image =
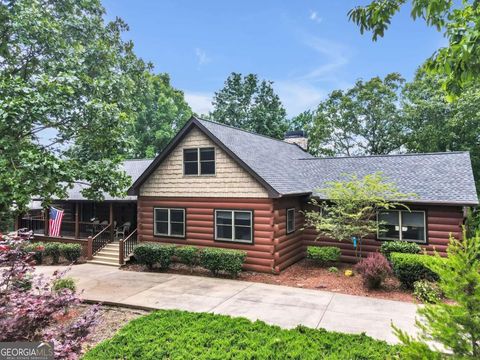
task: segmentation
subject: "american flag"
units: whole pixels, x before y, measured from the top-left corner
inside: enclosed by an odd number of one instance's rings
[[[50,208],[49,221],[49,236],[59,236],[60,232],[61,224],[64,212],[63,210],[60,210],[53,207]]]

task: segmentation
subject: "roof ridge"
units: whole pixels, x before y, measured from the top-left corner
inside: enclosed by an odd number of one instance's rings
[[[393,154],[386,154],[368,155],[346,156],[333,156],[323,157],[301,158],[297,160],[317,160],[334,159],[338,160],[340,159],[363,158],[387,157],[415,156],[441,155],[462,154],[469,154],[469,151],[447,151],[445,152],[437,152],[415,153]]]
[[[124,159],[124,161],[145,161],[154,160],[154,158],[144,158],[140,159],[136,158],[131,158],[133,159]]]
[[[296,146],[300,148],[300,149],[304,151],[301,147],[296,144],[292,143],[289,143],[283,140],[277,139],[266,135],[255,133],[255,132],[239,128],[234,126],[221,123],[212,120],[200,118],[196,116],[195,117],[196,119],[200,121],[204,121],[212,123],[216,125],[218,125],[230,128],[236,130],[248,133],[254,135],[266,138],[270,140],[272,140],[280,142],[284,144]]]

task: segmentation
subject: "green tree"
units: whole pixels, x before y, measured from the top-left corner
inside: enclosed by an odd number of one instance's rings
[[[380,173],[375,173],[359,178],[355,175],[350,175],[344,181],[328,182],[326,188],[315,190],[319,197],[327,200],[321,201],[314,198],[310,201],[314,208],[305,212],[305,222],[307,227],[312,227],[319,233],[318,238],[325,236],[340,241],[351,241],[355,237],[357,241],[356,253],[358,257],[362,255],[362,244],[364,237],[377,233],[377,212],[382,209],[389,209],[405,205],[398,203],[398,200],[414,197],[416,195],[398,192],[396,185],[385,181]]]
[[[295,131],[296,130],[301,130],[306,131],[308,135],[311,132],[315,117],[315,111],[309,110],[307,110],[295,116],[289,120],[289,130]]]
[[[146,68],[145,64],[134,55],[132,42],[122,41],[122,34],[128,28],[120,18],[106,24],[103,19],[105,12],[98,0],[57,0],[18,0],[0,2],[0,169],[0,218],[11,216],[13,212],[23,210],[33,196],[44,198],[46,203],[54,196],[61,198],[66,196],[66,189],[74,183],[80,181],[88,185],[84,191],[85,196],[100,199],[104,190],[113,195],[123,194],[128,182],[127,175],[116,171],[128,142],[127,127],[133,118],[137,96],[142,90],[142,75]]]
[[[141,108],[135,118],[132,133],[132,141],[133,145],[132,154],[134,158],[152,158],[162,150],[179,130],[188,120],[192,114],[191,108],[185,100],[183,92],[176,89],[171,86],[168,74],[162,74],[154,75],[147,72],[147,84],[143,94],[140,96]]]
[[[433,26],[442,31],[448,40],[449,44],[435,52],[427,62],[426,67],[431,73],[444,75],[442,79],[442,86],[450,94],[459,95],[464,86],[480,76],[480,0],[464,0],[457,2],[450,0],[373,0],[369,5],[356,7],[348,12],[349,19],[358,25],[362,34],[366,31],[371,31],[373,40],[377,41],[378,37],[383,37],[385,32],[388,28],[394,15],[398,13],[407,3],[411,3],[411,16],[414,20],[419,18],[424,20],[428,26]]]
[[[259,80],[257,75],[251,74],[242,77],[241,73],[232,73],[227,79],[223,89],[215,93],[214,98],[212,103],[214,108],[209,117],[218,122],[237,127],[260,134],[270,136],[276,138],[283,138],[284,134],[288,127],[286,116],[286,112],[277,94],[274,92],[271,81]]]
[[[464,88],[463,92],[452,101],[446,101],[445,92],[440,86],[442,79],[437,76],[431,75],[420,69],[413,81],[405,86],[402,97],[403,123],[405,128],[404,147],[411,152],[470,151],[477,186],[480,190],[480,135],[480,114],[477,107],[480,102],[480,82],[473,82]]]
[[[464,232],[463,240],[450,239],[450,244],[447,250],[448,256],[448,261],[431,263],[430,268],[440,276],[439,286],[445,296],[450,302],[440,302],[433,304],[427,304],[418,310],[421,320],[416,320],[416,325],[422,332],[415,338],[394,326],[396,334],[405,346],[403,350],[402,359],[451,359],[451,355],[433,354],[429,349],[429,344],[435,343],[443,345],[446,349],[454,354],[453,358],[470,359],[480,359],[480,235],[478,231],[475,236],[468,238]]]
[[[313,124],[311,128],[309,148],[314,155],[367,155],[388,154],[400,148],[402,139],[401,111],[398,107],[399,93],[403,85],[404,80],[399,74],[393,73],[388,75],[383,79],[375,77],[367,81],[358,80],[354,87],[345,91],[335,90],[327,98],[319,104]]]

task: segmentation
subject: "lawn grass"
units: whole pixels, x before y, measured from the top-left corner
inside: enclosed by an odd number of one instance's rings
[[[393,359],[398,355],[399,347],[389,345],[383,341],[375,340],[365,335],[350,335],[307,328],[302,326],[289,330],[281,329],[280,327],[268,325],[260,321],[252,322],[246,319],[206,313],[167,311],[158,311],[131,321],[113,337],[99,344],[84,355],[83,359],[97,360],[102,359],[266,359],[380,359]]]

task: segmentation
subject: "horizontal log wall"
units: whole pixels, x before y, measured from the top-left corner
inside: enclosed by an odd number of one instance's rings
[[[303,231],[304,219],[301,212],[302,208],[303,198],[293,197],[274,200],[274,233],[275,257],[274,272],[278,273],[282,270],[301,259],[305,256],[305,247],[303,241]],[[291,208],[295,208],[295,231],[288,234],[286,226],[287,210]]]
[[[138,202],[138,238],[140,242],[156,242],[193,245],[203,247],[217,247],[243,250],[247,252],[247,257],[244,269],[253,271],[278,273],[304,257],[306,246],[338,246],[342,252],[341,261],[352,263],[356,261],[355,250],[351,242],[340,242],[327,238],[317,238],[317,233],[311,228],[304,229],[304,218],[302,212],[307,207],[305,198],[296,197],[279,199],[237,198],[179,198],[139,197]],[[450,232],[458,239],[461,235],[461,227],[463,223],[463,212],[461,207],[433,206],[411,207],[413,210],[426,210],[428,244],[421,246],[431,253],[434,249],[444,255],[447,247]],[[240,209],[253,211],[254,233],[254,244],[246,244],[214,241],[214,209]],[[153,236],[153,207],[178,207],[186,209],[186,239]],[[296,208],[296,230],[290,234],[286,234],[286,214],[287,208]],[[382,242],[376,240],[375,236],[371,236],[363,241],[363,255],[378,251]]]
[[[436,206],[413,207],[409,207],[413,210],[424,210],[426,213],[427,237],[427,245],[418,244],[423,248],[430,254],[435,250],[445,257],[450,234],[457,238],[461,238],[462,234],[462,225],[464,220],[462,207]],[[304,242],[305,246],[336,246],[340,248],[342,253],[341,261],[353,263],[356,262],[355,251],[352,242],[348,241],[341,242],[331,239],[322,237],[317,239],[318,233],[313,229],[309,228],[304,230]],[[363,240],[362,249],[363,256],[367,256],[369,253],[378,251],[383,241],[377,241],[375,235]]]
[[[245,270],[265,272],[270,272],[274,269],[273,214],[273,204],[271,199],[249,198],[182,198],[138,197],[138,242],[155,242],[170,243],[182,245],[191,245],[203,247],[217,247],[243,250],[247,252],[247,258],[244,266]],[[254,239],[253,244],[232,243],[214,240],[214,209],[230,209],[249,210],[253,211]],[[154,236],[153,207],[167,207],[186,208],[186,233],[185,239]]]

